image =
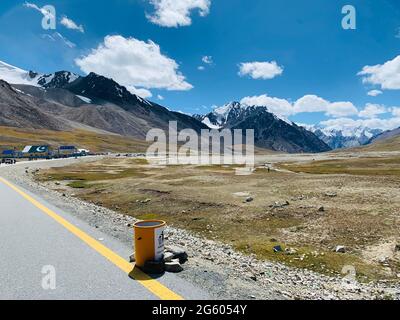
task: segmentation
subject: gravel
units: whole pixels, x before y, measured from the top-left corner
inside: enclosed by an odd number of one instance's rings
[[[362,284],[347,277],[343,278],[326,276],[308,270],[292,268],[276,262],[260,261],[254,256],[247,256],[234,250],[231,246],[202,238],[185,230],[167,227],[166,234],[166,244],[184,248],[188,254],[189,260],[183,265],[184,271],[179,276],[207,290],[217,299],[304,299],[308,300],[379,299],[400,299],[400,284],[385,281]],[[52,190],[54,183],[37,183],[33,181],[33,174],[38,169],[63,166],[78,162],[93,161],[90,157],[76,160],[70,159],[24,163],[0,168],[0,175],[43,198],[50,203],[76,216],[115,238],[128,245],[132,245],[132,225],[137,221],[132,217],[123,215],[114,211],[84,202],[68,194],[63,194]]]

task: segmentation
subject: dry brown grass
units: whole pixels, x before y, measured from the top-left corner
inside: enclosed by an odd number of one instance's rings
[[[39,145],[46,144],[56,147],[60,145],[77,145],[79,148],[88,149],[94,152],[143,152],[147,149],[148,145],[146,142],[122,136],[110,134],[110,135],[97,133],[83,130],[64,131],[37,130],[6,127],[0,127],[0,150],[12,148],[16,147],[20,149],[27,145]]]
[[[392,267],[393,274],[389,275],[382,265],[364,257],[364,250],[390,239],[399,238],[400,214],[400,181],[397,175],[374,175],[312,174],[268,171],[264,168],[258,168],[254,174],[249,176],[236,176],[234,168],[216,166],[206,167],[184,166],[173,166],[165,168],[154,168],[143,162],[135,162],[129,159],[110,159],[102,161],[49,170],[37,177],[42,180],[63,181],[64,192],[70,192],[83,199],[142,219],[160,218],[177,227],[188,229],[205,237],[229,243],[243,252],[256,254],[260,258],[278,261],[294,266],[331,274],[340,273],[344,265],[355,265],[361,279],[392,278],[400,271],[399,263],[393,260]],[[297,254],[273,253],[273,247],[278,244],[286,248],[296,248]],[[347,254],[339,254],[332,251],[337,245],[345,245],[348,249]],[[248,192],[255,200],[246,204],[245,197],[234,194]],[[270,207],[276,202],[283,203],[287,201],[289,205],[278,208]],[[78,189],[71,188],[72,181],[78,181]],[[397,166],[399,160],[395,159],[386,162]],[[329,197],[325,193],[336,193],[337,197]],[[323,205],[325,212],[318,211]]]

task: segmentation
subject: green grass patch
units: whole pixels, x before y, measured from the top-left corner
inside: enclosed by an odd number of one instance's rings
[[[292,163],[279,165],[283,168],[298,173],[323,174],[344,174],[355,175],[378,176],[400,176],[400,157],[394,157],[392,158],[363,158],[340,160],[330,160],[318,161],[302,164]]]
[[[86,183],[88,182],[82,181],[74,181],[66,185],[69,187],[77,189],[85,189],[90,188],[93,186],[89,184]]]

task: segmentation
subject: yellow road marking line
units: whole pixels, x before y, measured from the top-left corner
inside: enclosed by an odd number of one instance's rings
[[[166,287],[137,268],[133,268],[133,265],[93,238],[42,204],[0,176],[0,181],[15,191],[32,204],[57,222],[88,245],[107,259],[142,285],[153,294],[163,300],[183,300],[183,298]]]

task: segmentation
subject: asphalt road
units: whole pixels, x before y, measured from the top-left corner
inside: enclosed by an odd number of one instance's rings
[[[121,299],[145,300],[150,299],[205,299],[210,298],[207,293],[173,274],[166,274],[156,279],[151,278],[137,270],[132,273],[133,266],[126,261],[132,250],[121,243],[66,212],[55,207],[31,193],[2,179],[0,167],[0,299]]]

